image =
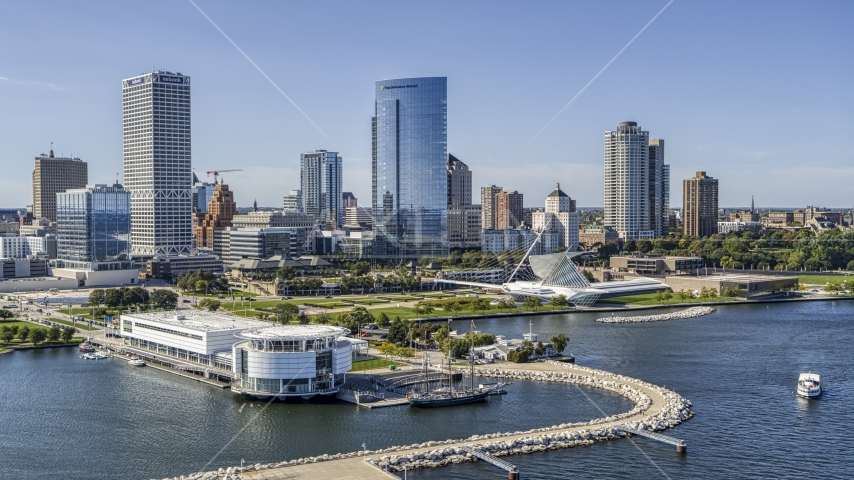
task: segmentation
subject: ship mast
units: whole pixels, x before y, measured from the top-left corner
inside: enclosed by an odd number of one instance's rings
[[[473,394],[475,393],[474,384],[474,343],[475,329],[475,325],[473,320],[471,320],[471,343],[469,359],[470,363],[470,369],[471,377],[470,375],[471,389],[471,393]]]

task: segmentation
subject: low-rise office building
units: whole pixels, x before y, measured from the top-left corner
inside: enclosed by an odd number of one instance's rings
[[[228,230],[229,240],[229,264],[238,261],[242,258],[267,258],[274,255],[283,255],[295,257],[299,255],[300,250],[298,242],[299,237],[295,229],[278,227],[258,228],[249,227],[245,228],[233,228]]]
[[[31,256],[39,254],[44,254],[51,258],[55,258],[57,249],[56,236],[52,234],[41,236],[20,236],[13,234],[0,234],[0,258],[22,259]]]
[[[449,249],[481,248],[482,216],[481,205],[449,205],[447,213],[448,237]]]
[[[702,257],[665,257],[658,255],[635,255],[633,256],[615,256],[610,258],[610,266],[619,271],[636,273],[640,275],[662,275],[678,273],[690,273],[695,272],[699,269],[704,267],[704,261]]]
[[[763,227],[762,223],[758,221],[750,221],[746,222],[742,221],[729,221],[727,222],[718,222],[718,233],[723,234],[735,232],[751,231],[749,232],[757,233],[761,231]]]
[[[15,278],[38,277],[46,276],[48,273],[48,259],[43,255],[39,256],[33,255],[23,258],[0,258],[0,278],[5,279]]]
[[[176,277],[180,274],[198,270],[214,272],[221,272],[223,268],[222,260],[217,256],[212,254],[196,253],[198,254],[170,255],[159,255],[147,262],[147,273],[152,278]]]
[[[525,227],[521,227],[517,229],[509,228],[502,230],[484,230],[481,235],[481,251],[497,254],[503,251],[515,250],[520,249],[526,252],[536,241],[536,244],[531,252],[532,255],[548,253],[558,248],[560,239],[560,234],[555,232],[547,231],[539,235],[540,241],[537,243],[538,233],[531,229]]]
[[[614,228],[600,225],[588,225],[579,234],[579,242],[589,247],[598,243],[599,244],[616,243],[621,244],[618,233]]]
[[[717,275],[705,275],[693,276],[689,275],[679,276],[669,276],[664,279],[664,283],[671,287],[674,292],[685,290],[692,293],[701,292],[703,288],[715,290],[720,297],[727,289],[737,291],[739,296],[750,297],[782,292],[796,288],[798,283],[798,277],[743,274],[719,274]]]

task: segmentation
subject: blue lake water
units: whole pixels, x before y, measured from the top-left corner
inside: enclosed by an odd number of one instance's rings
[[[621,440],[587,447],[507,458],[529,479],[560,479],[576,477],[635,478],[848,478],[854,475],[854,442],[850,434],[854,389],[854,301],[778,305],[726,306],[711,315],[689,320],[635,324],[596,324],[596,313],[479,320],[477,329],[519,338],[531,327],[543,338],[566,332],[578,364],[620,373],[670,387],[693,402],[696,416],[670,433],[689,442],[689,454],[677,455],[672,447],[645,439]],[[239,464],[241,460],[264,463],[317,454],[356,451],[364,441],[370,449],[491,432],[517,430],[600,417],[599,407],[611,415],[632,408],[628,401],[603,391],[570,389],[559,384],[516,382],[507,396],[491,397],[489,404],[423,410],[400,407],[370,410],[334,401],[265,404],[155,369],[130,367],[122,360],[82,361],[71,348],[0,354],[0,447],[4,478],[159,478]],[[481,462],[409,473],[409,478],[432,479],[506,478],[506,473]],[[794,393],[798,373],[810,370],[822,374],[824,394],[820,400],[798,399]],[[466,331],[469,322],[460,320],[453,328]]]

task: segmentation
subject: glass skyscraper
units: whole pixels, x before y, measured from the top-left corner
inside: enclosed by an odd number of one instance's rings
[[[373,193],[372,197],[374,242],[373,247],[374,255],[386,257],[399,257],[444,256],[448,254],[447,229],[447,77],[428,77],[375,81],[375,115],[373,119]]]
[[[130,193],[120,186],[95,185],[82,189],[73,189],[56,195],[57,211],[57,259],[74,262],[99,262],[120,260],[129,255],[131,247],[131,218]]]

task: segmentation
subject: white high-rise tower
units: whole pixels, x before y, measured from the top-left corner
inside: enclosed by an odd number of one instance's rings
[[[190,106],[190,77],[165,71],[155,71],[150,73],[122,80],[123,100],[124,181],[125,187],[131,194],[131,229],[132,255],[136,257],[149,257],[159,254],[178,254],[190,252],[192,247],[192,193]]]
[[[649,132],[641,130],[636,122],[620,122],[618,130],[605,132],[605,175],[604,224],[614,228],[622,239],[652,239],[665,233],[669,211],[669,166],[664,165],[664,140],[649,140]]]

